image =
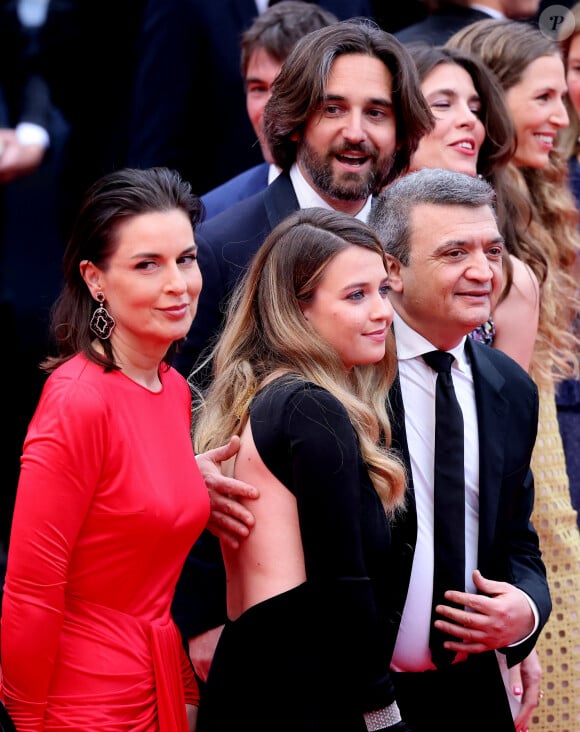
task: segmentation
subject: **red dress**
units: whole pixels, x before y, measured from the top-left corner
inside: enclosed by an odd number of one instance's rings
[[[173,369],[161,373],[162,391],[154,394],[117,371],[108,373],[79,355],[59,367],[48,379],[26,437],[11,534],[1,621],[1,656],[4,700],[19,732],[69,730],[88,732],[180,732],[187,730],[185,703],[198,700],[193,673],[169,611],[174,589],[187,553],[205,526],[210,512],[207,490],[198,469],[190,439],[190,393],[184,378]]]

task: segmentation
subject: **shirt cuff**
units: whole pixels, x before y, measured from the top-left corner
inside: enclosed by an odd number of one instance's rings
[[[515,647],[528,640],[536,631],[538,627],[539,623],[539,612],[535,603],[528,594],[521,590],[520,591],[527,599],[533,613],[534,617],[534,626],[531,632],[526,636],[520,640],[507,646],[508,648]]]
[[[44,148],[48,147],[50,143],[50,138],[48,133],[45,128],[37,124],[29,122],[23,122],[16,125],[15,132],[18,142],[22,145],[40,145]]]

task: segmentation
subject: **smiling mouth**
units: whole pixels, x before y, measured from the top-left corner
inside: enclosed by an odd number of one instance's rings
[[[361,157],[357,156],[356,157],[343,154],[336,154],[336,159],[340,162],[347,165],[356,167],[360,167],[369,160],[368,156]]]
[[[167,308],[163,309],[162,312],[165,312],[171,314],[179,314],[187,311],[189,307],[189,304],[185,303],[182,304],[178,306],[174,306]]]
[[[451,147],[463,149],[470,151],[474,151],[475,147],[474,143],[466,141],[460,141],[462,142],[454,143]]]

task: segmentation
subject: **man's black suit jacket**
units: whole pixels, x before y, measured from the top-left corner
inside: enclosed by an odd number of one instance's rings
[[[518,364],[502,352],[468,338],[466,348],[472,367],[478,422],[480,463],[478,568],[486,578],[510,583],[527,593],[539,610],[539,625],[534,634],[523,643],[504,650],[510,666],[523,660],[531,651],[551,612],[551,600],[537,534],[530,521],[534,500],[534,485],[530,462],[536,437],[538,418],[538,393],[534,382]],[[218,541],[206,531],[194,549],[182,578],[174,611],[175,619],[186,639],[225,622],[225,578]],[[387,620],[388,653],[392,653],[396,639],[408,589],[417,535],[417,517],[412,478],[408,493],[408,506],[393,525],[393,565],[384,573],[387,580],[382,587],[378,587],[379,601]],[[393,428],[393,447],[401,452],[410,476],[410,461],[404,426],[404,406],[397,380],[390,394]]]
[[[198,226],[194,237],[198,246],[198,260],[203,280],[196,316],[181,352],[176,358],[175,367],[187,377],[193,366],[219,333],[223,323],[223,310],[232,291],[246,269],[251,259],[273,228],[292,212],[300,208],[290,177],[282,172],[269,186]],[[199,379],[201,387],[205,378],[205,372]]]
[[[42,29],[26,27],[19,20],[16,0],[6,0],[0,3],[0,127],[15,128],[19,123],[26,122],[38,124],[48,131],[51,124],[52,104],[49,80],[46,77],[46,66],[42,44]]]
[[[404,44],[421,41],[434,46],[445,44],[454,33],[472,23],[480,20],[489,19],[490,15],[482,11],[467,7],[453,5],[444,7],[441,11],[428,15],[424,20],[409,26],[395,33],[395,37]]]

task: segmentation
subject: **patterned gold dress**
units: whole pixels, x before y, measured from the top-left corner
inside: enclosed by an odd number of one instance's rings
[[[558,424],[554,389],[541,388],[538,436],[532,460],[536,491],[535,506],[532,519],[540,538],[540,544],[552,595],[553,611],[537,644],[537,649],[543,670],[542,685],[545,695],[533,715],[530,732],[580,732],[580,533],[578,529],[576,511],[572,508],[564,452]]]

